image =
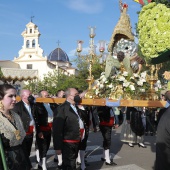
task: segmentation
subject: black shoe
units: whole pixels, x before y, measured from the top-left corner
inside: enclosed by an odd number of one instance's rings
[[[39,163],[36,159],[36,163],[38,164]]]
[[[77,162],[77,165],[81,165],[81,163],[79,162]]]
[[[42,166],[38,165],[38,169],[42,169]]]
[[[54,158],[54,162],[58,162],[58,159]]]
[[[58,165],[57,168],[58,169],[62,169],[62,165]]]
[[[85,162],[85,165],[88,166],[89,166],[89,164]]]
[[[106,162],[105,161],[105,165],[114,166],[118,165],[117,164],[113,162],[108,163]]]
[[[101,158],[101,161],[106,161],[106,159],[105,158]]]
[[[138,143],[138,146],[143,148],[147,148],[145,147],[147,146],[142,143]]]

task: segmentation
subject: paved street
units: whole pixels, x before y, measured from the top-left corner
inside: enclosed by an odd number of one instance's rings
[[[146,144],[147,148],[139,148],[138,145],[135,145],[134,148],[129,147],[126,143],[122,143],[119,139],[120,136],[121,126],[120,127],[112,132],[112,138],[111,157],[116,164],[117,162],[117,166],[111,166],[105,165],[105,163],[100,160],[102,153],[102,136],[100,131],[96,133],[92,132],[90,133],[88,143],[87,151],[86,153],[87,159],[86,159],[89,165],[88,167],[87,165],[87,170],[101,170],[99,169],[108,170],[153,170],[154,168],[155,154],[155,143],[156,137],[154,136],[145,136],[144,141],[145,145]],[[48,158],[47,160],[48,170],[56,170],[57,165],[58,164],[53,162],[54,154],[53,145],[51,141],[51,146],[49,151],[48,152]],[[33,166],[36,170],[37,165],[35,162],[35,152],[34,147],[32,150],[31,159]],[[78,170],[81,168],[77,167]]]

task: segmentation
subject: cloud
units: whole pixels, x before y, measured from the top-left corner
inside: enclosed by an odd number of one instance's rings
[[[65,4],[67,7],[73,10],[85,13],[92,14],[101,12],[103,9],[103,5],[101,1],[102,0],[96,0],[98,1],[94,0],[68,0]]]

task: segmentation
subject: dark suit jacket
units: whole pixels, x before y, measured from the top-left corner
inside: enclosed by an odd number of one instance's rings
[[[24,107],[24,103],[22,100],[17,103],[16,104],[13,110],[15,112],[19,115],[23,123],[23,125],[26,133],[28,130],[31,119],[29,114],[25,106]],[[35,108],[32,104],[31,106],[31,112],[35,122],[36,125],[37,123],[37,121]]]
[[[37,120],[38,123],[37,124],[38,127],[41,126],[48,126],[48,113],[43,103],[41,103],[37,102],[36,105],[36,115],[35,113]],[[51,103],[50,106],[51,109],[54,113],[54,109],[58,106],[57,105],[56,103]],[[41,132],[40,128],[38,128],[37,129],[37,133]]]
[[[105,122],[109,122],[110,120],[110,107],[104,106],[99,106],[97,107],[98,115],[101,123],[102,122],[104,121]]]
[[[159,122],[157,129],[156,149],[156,165],[155,170],[169,170],[170,168],[170,107],[168,107],[163,114]]]
[[[70,103],[66,101],[62,105],[58,106],[57,110],[54,111],[58,113],[55,113],[55,115],[56,115],[53,120],[53,137],[54,149],[57,150],[62,150],[63,139],[64,140],[80,140],[80,133],[79,120],[78,116],[74,111],[70,105]]]
[[[37,118],[40,126],[47,126],[48,124],[48,113],[43,103],[36,103],[37,107]]]

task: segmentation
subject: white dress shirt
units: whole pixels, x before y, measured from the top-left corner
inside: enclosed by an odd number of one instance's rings
[[[31,120],[29,125],[32,126],[36,125],[35,124],[31,111],[31,108],[29,104],[28,106],[28,104],[24,102],[24,106],[25,106],[29,114]]]
[[[51,108],[49,103],[43,103],[48,113],[48,123],[51,123],[53,120],[53,112]]]

